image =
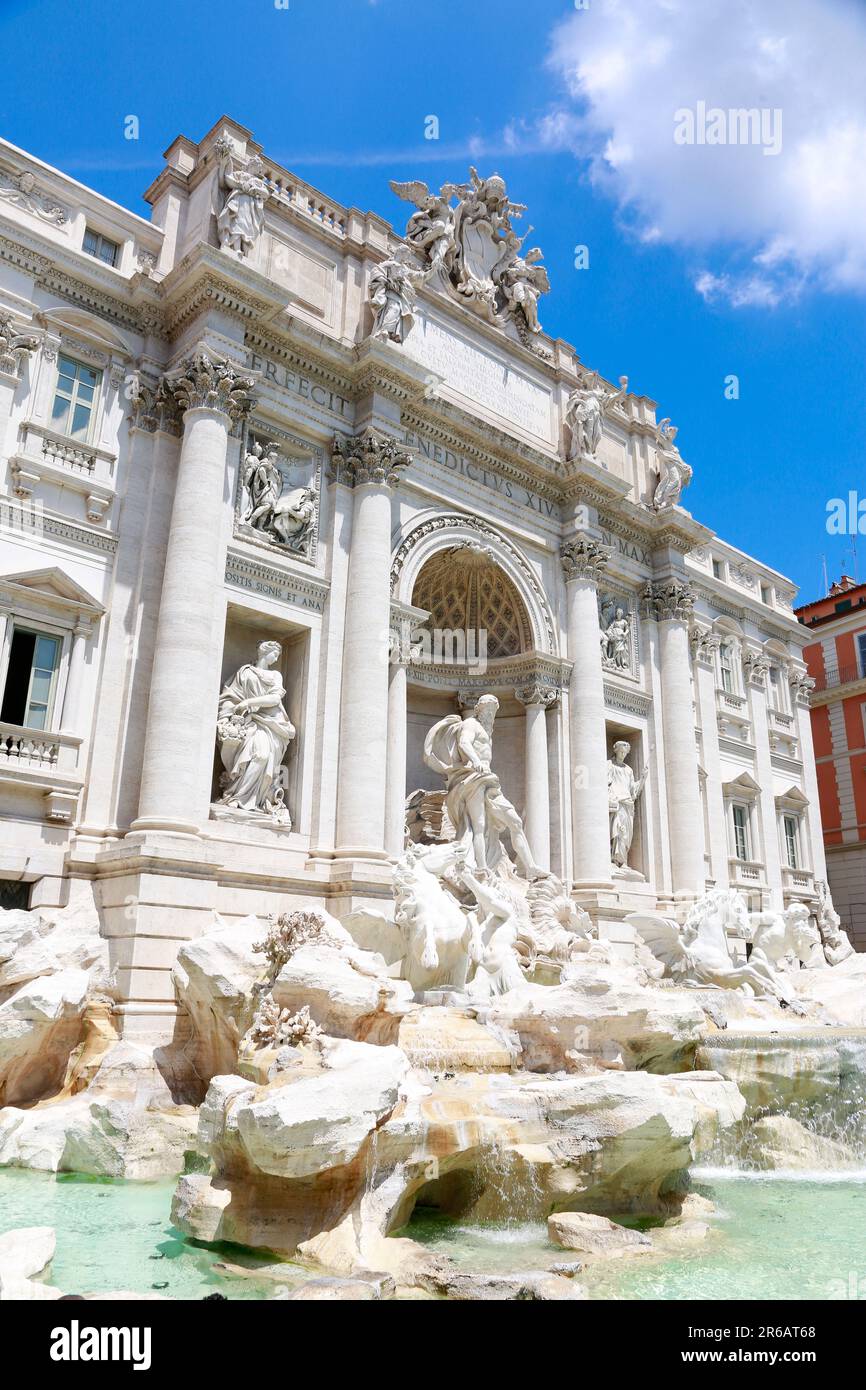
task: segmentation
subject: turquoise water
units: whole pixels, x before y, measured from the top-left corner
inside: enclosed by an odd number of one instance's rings
[[[713,1200],[717,1207],[708,1239],[675,1256],[651,1257],[587,1267],[580,1276],[592,1299],[731,1299],[761,1300],[866,1298],[866,1172],[804,1176],[801,1180],[718,1169],[695,1171],[696,1189]],[[0,1173],[0,1232],[27,1225],[51,1225],[57,1230],[57,1251],[49,1280],[65,1292],[94,1293],[124,1289],[178,1299],[199,1299],[216,1290],[238,1300],[274,1296],[274,1286],[254,1279],[226,1279],[212,1268],[221,1259],[255,1268],[256,1256],[228,1247],[213,1252],[186,1241],[169,1223],[172,1183],[122,1183],[7,1169]],[[405,1233],[470,1270],[489,1273],[542,1268],[579,1258],[548,1243],[545,1224],[473,1225],[418,1211]]]
[[[57,1235],[57,1250],[47,1281],[67,1293],[93,1293],[126,1290],[143,1293],[159,1293],[166,1298],[199,1299],[216,1290],[233,1299],[261,1298],[267,1295],[260,1281],[227,1279],[212,1271],[219,1260],[241,1263],[239,1253],[228,1247],[218,1252],[200,1248],[186,1241],[169,1222],[173,1183],[133,1183],[97,1180],[73,1175],[49,1175],[15,1169],[0,1170],[0,1233],[24,1226],[53,1226]],[[256,1261],[246,1251],[242,1262],[252,1265]]]
[[[591,1298],[634,1300],[725,1299],[770,1300],[866,1298],[866,1174],[840,1181],[837,1175],[807,1176],[800,1180],[698,1169],[695,1189],[715,1202],[718,1214],[710,1219],[711,1232],[707,1239],[674,1256],[639,1258],[586,1267],[579,1277]],[[498,1272],[542,1268],[580,1258],[549,1243],[543,1223],[485,1226],[448,1222],[431,1213],[418,1214],[404,1233],[476,1272]]]

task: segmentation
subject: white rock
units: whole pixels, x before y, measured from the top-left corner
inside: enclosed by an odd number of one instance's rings
[[[364,1041],[376,1029],[405,1014],[412,1006],[413,991],[410,982],[389,978],[384,958],[375,953],[362,950],[345,933],[346,941],[335,940],[332,935],[308,942],[297,950],[281,971],[272,990],[278,1006],[294,1012],[306,1004],[309,1008],[312,1018],[329,1036]]]
[[[56,1300],[62,1297],[62,1290],[52,1286],[0,1272],[0,1301],[49,1301]]]
[[[14,1229],[0,1235],[0,1276],[7,1274],[26,1280],[43,1275],[54,1256],[56,1248],[56,1235],[53,1227],[29,1227]]]
[[[190,1016],[194,1035],[193,1058],[197,1072],[206,1084],[215,1075],[232,1071],[236,1063],[239,1040],[252,1021],[253,987],[265,978],[267,965],[265,957],[252,948],[265,937],[267,927],[252,915],[236,923],[219,921],[212,930],[180,947],[173,977],[179,1000]]]
[[[90,984],[88,972],[71,967],[23,984],[0,1006],[0,1104],[16,1104],[30,1101],[55,1092],[62,1085],[70,1053],[82,1037],[82,1015]]]
[[[532,1071],[574,1070],[582,1057],[608,1067],[616,1057],[623,1068],[675,1068],[684,1054],[694,1051],[706,1023],[700,1005],[686,991],[649,986],[642,970],[621,964],[604,965],[581,961],[567,968],[565,982],[553,987],[536,986],[506,994],[485,1011],[486,1022],[517,1034],[523,1050],[522,1065]]]
[[[342,1040],[327,1046],[324,1073],[269,1087],[265,1099],[239,1102],[236,1112],[240,1137],[248,1159],[261,1172],[284,1178],[300,1178],[352,1163],[370,1134],[394,1108],[409,1065],[404,1053],[394,1046],[382,1047]]]
[[[590,1259],[614,1258],[650,1253],[653,1247],[649,1237],[639,1232],[620,1225],[603,1216],[582,1212],[564,1212],[551,1215],[548,1219],[548,1235],[551,1241],[562,1248],[575,1251]]]
[[[85,970],[90,974],[94,984],[104,984],[108,974],[108,942],[101,936],[97,910],[90,904],[81,904],[66,909],[26,911],[0,911],[0,993],[8,987],[71,968]]]
[[[150,1180],[175,1176],[182,1170],[184,1152],[195,1145],[196,1117],[192,1109],[166,1112],[151,1110],[132,1099],[93,1097],[89,1091],[54,1105],[23,1110],[8,1106],[0,1114],[0,1165],[11,1165],[46,1171],[64,1171],[135,1180]]]
[[[772,1170],[784,1169],[822,1171],[843,1169],[854,1164],[856,1156],[844,1143],[813,1133],[792,1117],[776,1114],[756,1120],[749,1128],[745,1141],[745,1149],[750,1163],[759,1169]]]

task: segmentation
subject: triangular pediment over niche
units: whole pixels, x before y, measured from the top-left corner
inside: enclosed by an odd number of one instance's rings
[[[23,596],[28,595],[65,608],[74,608],[94,616],[102,614],[105,608],[97,599],[57,566],[28,572],[0,575],[0,592],[7,591]]]

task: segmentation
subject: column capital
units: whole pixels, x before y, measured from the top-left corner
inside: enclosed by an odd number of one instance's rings
[[[552,707],[559,700],[560,692],[557,687],[535,682],[515,688],[514,694],[517,701],[526,706],[539,706],[545,709]]]
[[[242,373],[227,359],[199,350],[184,362],[178,374],[172,374],[164,379],[165,388],[170,392],[178,409],[183,412],[195,409],[207,409],[226,416],[227,420],[233,422],[247,415],[253,404],[254,378]]]
[[[693,659],[708,665],[713,666],[715,655],[720,651],[721,641],[721,636],[710,628],[695,624],[690,630],[690,645]]]
[[[23,362],[38,345],[37,335],[20,331],[20,326],[11,314],[5,311],[0,311],[0,372],[18,378]]]
[[[587,579],[593,582],[598,582],[611,557],[612,551],[587,535],[578,535],[575,540],[564,542],[560,548],[560,557],[566,581],[581,579]]]
[[[331,454],[332,476],[334,480],[350,487],[373,484],[393,487],[399,480],[401,470],[409,466],[413,459],[413,453],[394,437],[379,434],[370,428],[355,437],[335,435]]]
[[[743,660],[743,669],[747,683],[757,689],[764,689],[766,680],[771,663],[769,657],[760,650],[749,650],[744,653]]]
[[[789,672],[788,679],[792,697],[796,705],[809,708],[811,692],[816,688],[817,681],[806,671],[792,668]]]
[[[672,620],[685,622],[690,618],[695,602],[695,595],[690,582],[673,578],[658,582],[648,581],[641,596],[641,600],[645,616],[658,621]]]
[[[137,371],[130,374],[128,392],[131,405],[130,429],[150,433],[162,432],[179,436],[182,432],[182,423],[171,381],[167,378],[156,381],[146,379]]]

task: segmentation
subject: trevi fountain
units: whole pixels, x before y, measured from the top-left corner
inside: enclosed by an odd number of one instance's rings
[[[0,526],[0,626],[6,684],[0,742],[0,1298],[539,1300],[849,1297],[866,1171],[866,956],[853,952],[827,886],[804,649],[792,582],[721,540],[681,505],[693,472],[653,400],[605,381],[539,322],[549,276],[500,175],[477,171],[437,192],[419,180],[391,186],[413,208],[403,235],[376,214],[340,206],[271,160],[245,127],[225,116],[198,143],[179,135],[148,192],[150,223],[3,141],[0,336],[0,437],[10,508],[44,507],[45,538]],[[80,242],[107,226],[110,267]],[[75,441],[63,434],[75,399]]]
[[[631,915],[638,941],[632,960],[613,955],[559,879],[535,865],[522,822],[495,773],[496,696],[485,694],[464,715],[450,714],[428,730],[423,756],[445,785],[410,799],[406,846],[393,871],[393,910],[358,909],[342,922],[323,909],[223,922],[183,947],[173,974],[179,1000],[192,1022],[189,1041],[150,1052],[115,1035],[106,951],[87,910],[4,912],[0,950],[0,1211],[11,1230],[0,1238],[0,1281],[4,1298],[52,1298],[62,1290],[190,1299],[218,1289],[231,1298],[575,1299],[725,1296],[735,1278],[742,1297],[843,1297],[848,1192],[866,1178],[864,960],[852,952],[826,892],[816,921],[803,906],[751,914],[735,889],[713,889],[677,917],[648,911]],[[243,668],[222,694],[220,722],[230,794],[270,802],[277,754],[292,735],[265,645],[258,665]],[[627,856],[631,809],[644,781],[624,774],[622,745],[609,764],[611,854],[615,865]],[[237,705],[258,700],[245,753]],[[809,1206],[821,1213],[820,1239],[797,1218]],[[783,1248],[762,1243],[783,1212]]]

